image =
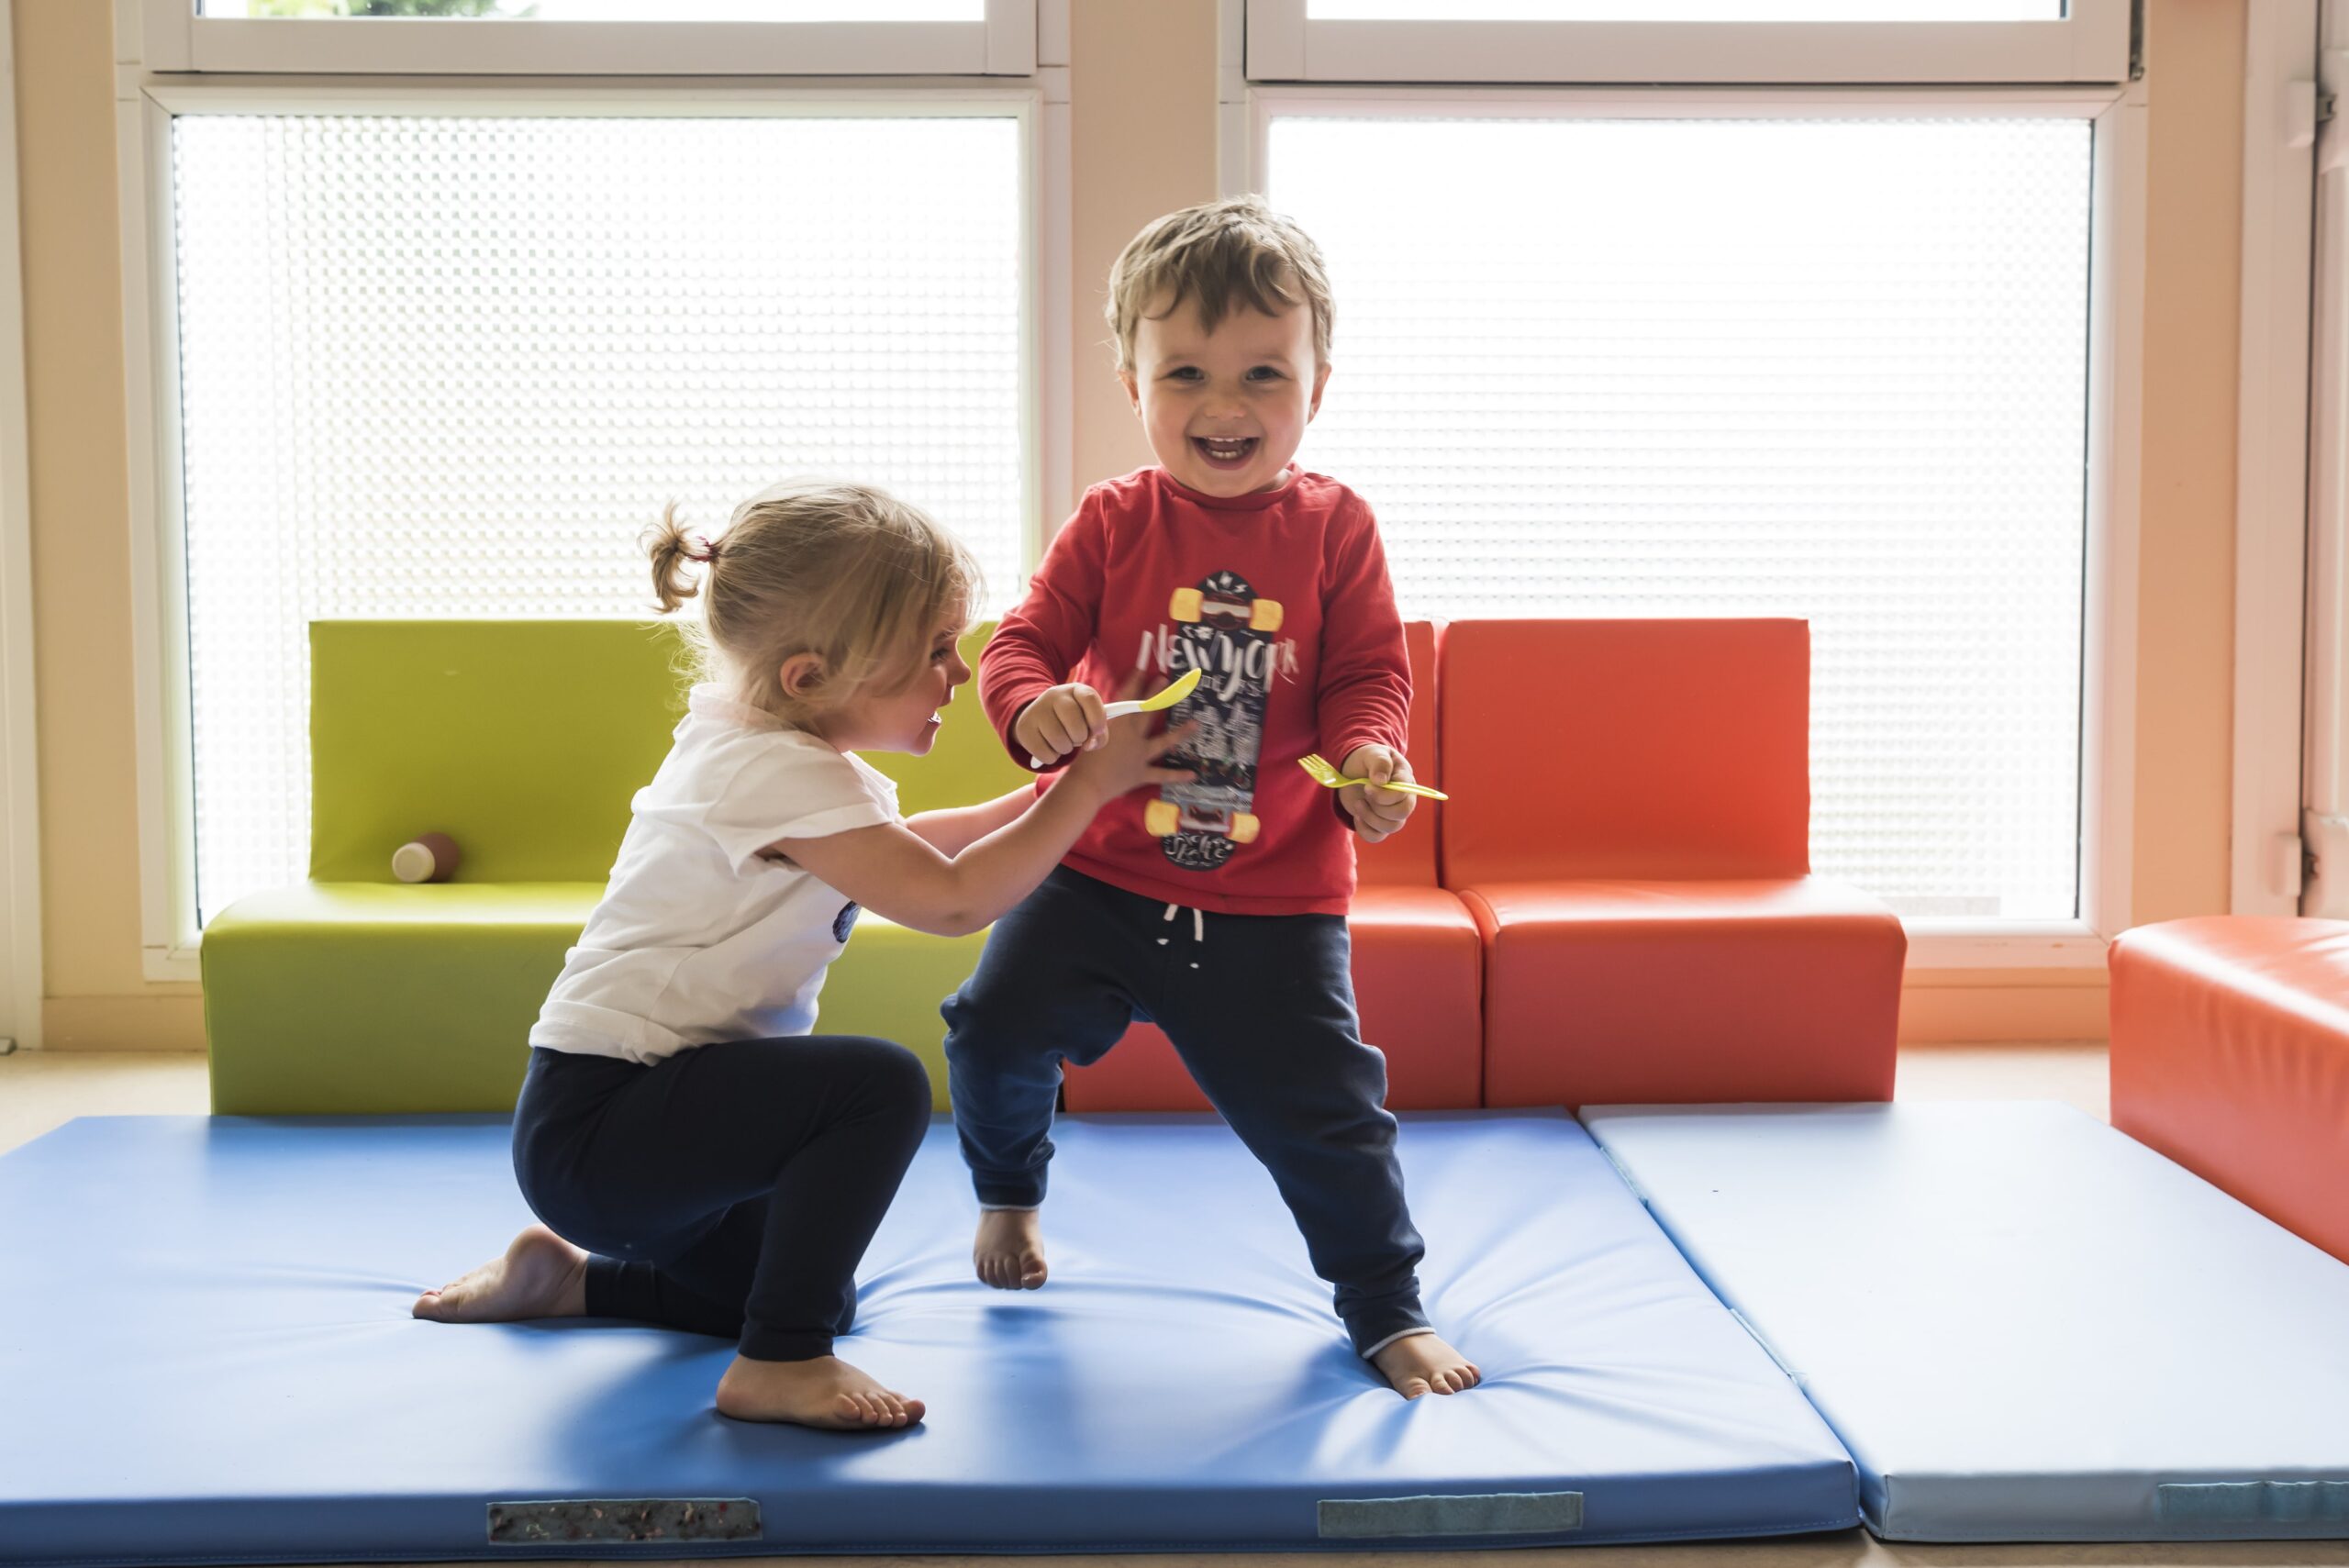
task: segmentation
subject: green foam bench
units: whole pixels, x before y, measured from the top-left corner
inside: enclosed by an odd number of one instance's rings
[[[527,1031],[598,896],[629,818],[629,800],[659,766],[683,705],[685,659],[675,627],[666,623],[562,620],[328,620],[311,625],[311,834],[308,881],[240,897],[206,925],[202,946],[205,1015],[215,1114],[313,1114],[510,1110],[528,1059]],[[938,1005],[975,965],[985,933],[949,940],[896,926],[867,912],[824,985],[819,1029],[897,1040],[924,1057],[940,1109],[947,1105]],[[907,814],[1000,795],[1030,776],[1008,759],[967,686],[950,706],[930,757],[869,756],[897,782]],[[450,833],[462,855],[453,881],[405,885],[389,870],[394,849],[433,829]],[[973,662],[991,628],[980,627],[964,642]]]

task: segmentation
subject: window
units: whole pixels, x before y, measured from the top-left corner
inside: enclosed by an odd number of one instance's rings
[[[1029,516],[1023,117],[1017,109],[951,113],[790,113],[753,117],[182,114],[170,122],[197,911],[206,919],[244,892],[301,880],[307,836],[306,624],[315,616],[650,616],[650,575],[634,539],[669,500],[713,528],[743,495],[794,472],[843,472],[883,484],[930,508],[974,544],[998,603],[1019,590]]]
[[[2114,83],[2131,74],[2131,0],[1247,0],[1246,75],[1258,82],[1878,83]]]
[[[1376,506],[1407,614],[1442,616],[1764,614],[1807,617],[1813,632],[1813,865],[1915,916],[2065,922],[2078,914],[2093,131],[2082,113],[1672,118],[1421,102],[1333,112],[1302,98],[1267,107],[1266,194],[1314,234],[1330,260],[1337,299],[1336,374],[1302,459],[1359,486]]]
[[[808,23],[843,22],[982,21],[987,13],[985,0],[196,0],[195,14],[201,17],[299,20],[315,18],[369,21],[409,17],[429,20],[562,22],[593,21],[697,23],[718,21]]]
[[[1029,76],[1037,69],[1037,0],[134,0],[142,28],[141,57],[150,72],[426,73]]]
[[[1440,5],[1429,0],[1306,0],[1307,20],[1609,21],[1769,23],[2061,21],[2065,16],[2064,0],[1453,0]]]

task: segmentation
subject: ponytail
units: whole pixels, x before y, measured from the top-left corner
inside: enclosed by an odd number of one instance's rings
[[[696,555],[677,520],[677,506],[674,501],[665,506],[660,521],[646,529],[639,541],[651,556],[654,591],[661,613],[673,613],[685,601],[696,595],[703,583],[682,570],[686,562],[715,562],[716,548],[705,546],[705,554]]]

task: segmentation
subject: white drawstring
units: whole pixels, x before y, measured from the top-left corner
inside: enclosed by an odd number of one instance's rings
[[[1204,944],[1204,923],[1203,911],[1194,908],[1189,911],[1193,915],[1194,943]],[[1165,907],[1162,918],[1165,923],[1174,921],[1181,906],[1170,902]],[[1161,937],[1158,940],[1158,945],[1167,945],[1170,938]],[[1194,961],[1189,966],[1195,970],[1200,966]]]

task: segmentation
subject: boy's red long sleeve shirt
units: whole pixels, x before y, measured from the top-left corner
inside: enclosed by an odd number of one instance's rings
[[[1201,732],[1185,748],[1202,756],[1197,783],[1135,791],[1106,806],[1063,862],[1087,875],[1152,899],[1226,914],[1345,913],[1355,885],[1350,824],[1297,762],[1309,751],[1339,763],[1366,742],[1405,749],[1410,690],[1408,659],[1382,543],[1368,505],[1336,480],[1303,473],[1280,490],[1227,498],[1204,495],[1153,466],[1091,488],[1050,547],[1022,604],[1004,619],[981,658],[981,701],[1009,751],[1025,766],[1030,758],[1010,734],[1019,712],[1052,685],[1081,681],[1114,699],[1130,673],[1143,670],[1148,692],[1196,666],[1201,684],[1169,717],[1198,719]]]

